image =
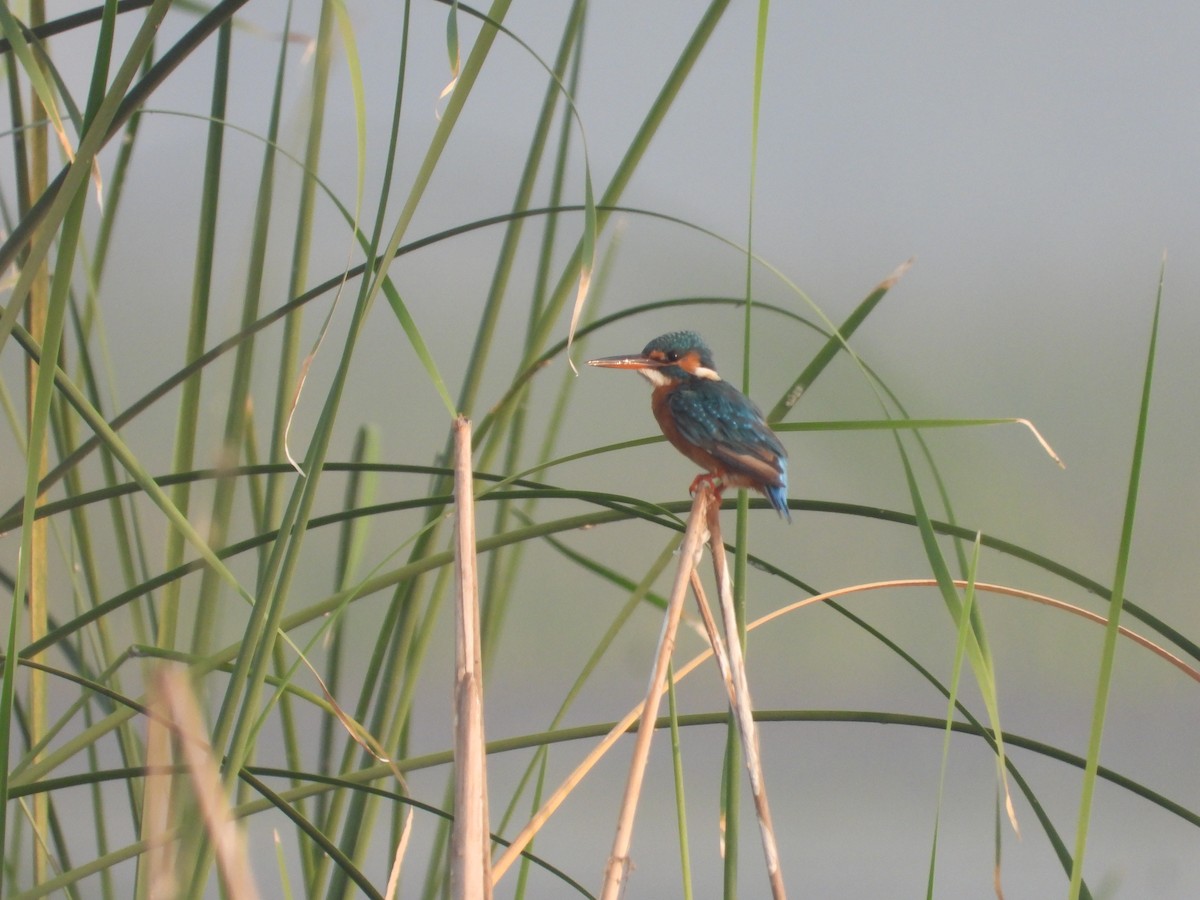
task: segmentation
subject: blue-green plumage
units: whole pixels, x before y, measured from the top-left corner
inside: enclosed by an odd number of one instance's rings
[[[702,479],[717,480],[721,486],[750,487],[763,493],[780,515],[791,521],[787,503],[787,456],[785,448],[767,424],[759,408],[735,387],[719,378],[709,349],[697,334],[685,331],[665,334],[648,343],[640,355],[589,360],[589,364],[606,367],[635,369],[653,383],[652,410],[665,436],[681,452],[708,472],[693,481],[692,490]]]

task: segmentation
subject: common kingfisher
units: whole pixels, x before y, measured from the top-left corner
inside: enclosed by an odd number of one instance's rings
[[[667,333],[649,342],[640,354],[587,360],[593,366],[635,370],[653,384],[652,411],[666,439],[688,458],[708,471],[694,478],[689,491],[694,494],[701,483],[708,481],[719,498],[724,486],[747,487],[761,492],[785,520],[792,521],[787,504],[787,452],[766,422],[760,409],[736,387],[721,379],[716,370],[711,351],[698,334],[687,331]]]

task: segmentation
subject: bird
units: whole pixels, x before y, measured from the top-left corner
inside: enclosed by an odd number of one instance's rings
[[[589,366],[635,370],[653,385],[651,409],[666,439],[686,457],[707,471],[694,478],[689,490],[693,496],[702,483],[709,483],[719,500],[723,487],[749,487],[763,494],[781,517],[791,522],[788,500],[788,460],[785,448],[767,423],[759,407],[717,373],[711,350],[699,335],[690,331],[674,331],[652,339],[639,354],[616,356],[587,360]]]

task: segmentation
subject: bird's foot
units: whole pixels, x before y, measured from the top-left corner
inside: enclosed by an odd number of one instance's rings
[[[719,503],[725,485],[719,476],[712,473],[702,473],[696,476],[689,488],[689,494],[694,497],[699,489],[700,485],[707,483],[710,487],[715,497]]]

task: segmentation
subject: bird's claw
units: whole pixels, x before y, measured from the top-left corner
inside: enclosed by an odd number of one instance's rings
[[[701,484],[707,483],[710,487],[716,499],[720,501],[724,485],[720,477],[712,473],[702,473],[695,477],[689,488],[689,494],[694,497],[697,493]]]

